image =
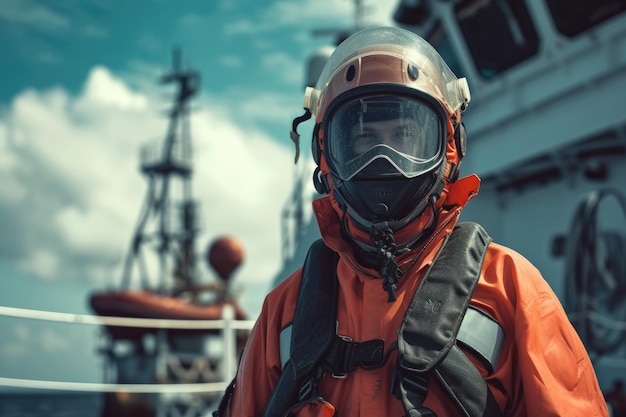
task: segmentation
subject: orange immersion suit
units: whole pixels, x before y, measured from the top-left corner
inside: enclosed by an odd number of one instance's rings
[[[496,319],[504,331],[504,342],[494,372],[490,375],[482,364],[469,355],[485,379],[504,415],[514,417],[538,417],[561,416],[574,417],[609,416],[590,358],[557,298],[538,270],[526,258],[510,249],[492,242],[488,248],[477,287],[473,295],[471,304]],[[453,230],[461,210],[478,189],[479,181],[476,176],[470,176],[448,185],[448,193],[442,197],[441,210],[437,227],[427,242],[398,257],[398,263],[404,274],[396,286],[397,301],[389,303],[377,271],[360,266],[355,259],[350,245],[340,236],[340,219],[333,207],[334,201],[329,196],[313,201],[314,210],[325,244],[341,255],[337,268],[339,287],[337,311],[338,334],[348,336],[358,342],[383,338],[386,350],[397,338],[397,332],[414,293],[445,238]],[[235,388],[227,414],[233,417],[260,417],[281,374],[279,332],[293,321],[301,274],[299,269],[269,293],[242,356]],[[334,406],[341,417],[371,416],[401,417],[406,414],[401,402],[393,396],[390,389],[397,356],[397,349],[382,368],[371,370],[358,368],[342,380],[326,374],[319,381],[318,394]],[[435,380],[431,380],[424,406],[434,411],[438,417],[460,415]]]

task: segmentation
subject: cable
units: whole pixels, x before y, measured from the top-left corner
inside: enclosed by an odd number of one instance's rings
[[[601,231],[598,227],[598,210],[601,202],[608,197],[615,197],[626,220],[626,200],[620,192],[611,188],[593,191],[584,197],[578,206],[571,226],[570,235],[567,241],[565,279],[565,304],[572,321],[588,350],[601,354],[615,351],[626,339],[626,333],[623,325],[626,321],[626,238],[624,233]],[[608,315],[615,319],[601,320],[597,319]],[[607,323],[621,323],[621,325],[607,325]]]

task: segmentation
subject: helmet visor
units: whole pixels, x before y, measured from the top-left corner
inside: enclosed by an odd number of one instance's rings
[[[442,117],[428,104],[415,98],[391,96],[359,97],[345,103],[330,115],[325,131],[327,158],[332,170],[344,181],[349,180],[375,160],[380,158],[385,159],[398,171],[407,178],[413,178],[438,166],[443,156],[443,146],[445,141]]]

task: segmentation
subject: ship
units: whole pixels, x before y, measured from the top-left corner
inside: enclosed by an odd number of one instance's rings
[[[462,175],[476,173],[481,179],[480,192],[463,211],[461,219],[481,223],[495,240],[518,251],[537,266],[561,301],[588,350],[602,389],[607,393],[626,373],[626,144],[626,115],[620,106],[626,87],[626,4],[621,0],[398,0],[393,17],[394,24],[419,34],[436,48],[458,77],[467,77],[472,94],[470,109],[464,116],[469,148],[460,168]],[[57,383],[5,379],[4,383],[39,389],[105,393],[100,415],[209,416],[236,371],[236,358],[253,323],[239,307],[228,283],[243,259],[243,248],[234,236],[219,237],[207,248],[205,257],[221,281],[201,285],[196,268],[195,236],[198,232],[198,208],[191,195],[192,156],[187,127],[178,133],[179,125],[185,126],[189,100],[199,91],[199,74],[181,67],[179,54],[174,55],[172,70],[160,80],[178,87],[165,140],[144,149],[139,167],[148,180],[148,190],[127,255],[122,278],[115,288],[92,293],[89,302],[96,316],[33,313],[3,309],[2,314],[102,326],[100,350],[105,367],[103,384]],[[310,203],[321,196],[312,188],[313,162],[305,147],[296,169],[294,187],[282,210],[281,268],[271,280],[268,292],[301,266],[311,243],[320,237]],[[312,53],[304,66],[305,86],[312,86],[337,43],[366,26],[364,0],[355,0],[356,24],[348,29],[316,29],[313,36],[332,36],[334,41]],[[157,257],[156,268],[149,274],[143,259],[150,252]],[[171,193],[174,182],[181,186],[182,196],[172,208]],[[303,139],[308,127],[301,125]]]
[[[535,264],[561,301],[590,355],[602,390],[606,393],[623,380],[626,369],[626,116],[621,105],[626,89],[626,3],[619,0],[532,1],[514,0],[400,0],[394,11],[393,24],[418,34],[434,46],[457,76],[467,78],[472,94],[470,109],[464,114],[468,151],[460,167],[461,175],[475,173],[482,179],[479,193],[462,212],[461,220],[478,222],[488,231],[495,241],[515,249]],[[299,168],[294,188],[283,209],[282,266],[272,282],[275,286],[301,266],[310,244],[321,236],[310,208],[311,201],[321,196],[311,187],[314,165],[310,156]],[[312,53],[306,65],[306,84],[312,88],[334,47],[351,34],[367,26],[361,17],[353,28],[321,30],[317,33],[335,35],[335,42]]]
[[[191,100],[200,90],[199,72],[182,66],[182,50],[176,46],[172,53],[172,68],[159,79],[160,84],[174,86],[172,105],[167,114],[169,120],[164,137],[148,143],[140,149],[139,170],[146,180],[146,192],[122,267],[122,276],[110,280],[107,288],[91,291],[86,301],[93,314],[71,314],[0,306],[0,315],[52,322],[94,325],[98,330],[96,348],[102,364],[102,381],[98,383],[9,378],[0,375],[0,385],[25,390],[14,398],[6,408],[0,406],[0,413],[17,411],[35,401],[64,413],[60,406],[64,398],[79,408],[75,411],[103,417],[199,417],[207,415],[214,407],[236,372],[237,356],[244,346],[254,322],[239,303],[239,295],[230,285],[238,269],[245,260],[245,247],[237,236],[226,234],[215,237],[204,251],[196,247],[200,231],[200,208],[192,193],[193,163],[191,130],[190,126]],[[214,274],[208,278],[199,267],[202,260]]]
[[[225,319],[244,321],[250,318],[238,302],[230,286],[231,278],[245,258],[243,243],[233,235],[218,236],[207,248],[205,259],[220,280],[212,282],[202,281],[198,265],[196,242],[200,230],[198,218],[199,206],[192,193],[193,156],[189,121],[190,101],[200,88],[200,77],[197,71],[182,67],[180,48],[173,50],[172,69],[160,78],[161,84],[173,84],[176,88],[167,131],[163,139],[145,145],[140,152],[140,171],[147,179],[147,191],[127,253],[120,282],[114,288],[93,292],[89,298],[89,306],[100,317],[128,319],[143,319],[157,326],[106,324],[102,329],[99,352],[104,360],[104,384],[120,385],[120,389],[105,393],[100,417],[147,416],[202,416],[219,395],[219,390],[195,390],[175,393],[176,389],[162,390],[158,385],[218,383],[233,371],[223,369],[227,360],[221,352],[226,349],[242,350],[249,332],[245,329],[236,331],[232,347],[224,343],[222,326],[210,326],[205,322]],[[123,385],[148,384],[147,392],[131,392]],[[205,323],[191,328],[184,324]],[[167,325],[168,321],[179,325]]]

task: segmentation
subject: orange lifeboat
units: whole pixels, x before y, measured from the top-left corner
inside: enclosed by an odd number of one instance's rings
[[[246,313],[235,303],[227,300],[206,304],[196,304],[181,298],[171,297],[144,291],[123,290],[91,294],[90,306],[99,316],[105,316],[170,320],[213,320],[222,319],[224,305],[231,305],[234,310],[235,320],[244,320],[248,318]],[[108,326],[108,330],[115,339],[133,339],[139,337],[146,332],[155,331],[155,329],[126,327]],[[194,330],[177,330],[177,332],[194,333],[217,333],[216,329]]]
[[[186,298],[161,294],[144,290],[123,289],[112,291],[93,293],[89,299],[90,307],[100,316],[170,320],[217,320],[223,318],[223,312],[224,306],[229,305],[234,309],[234,320],[247,320],[249,315],[226,293],[229,281],[234,272],[244,260],[244,249],[240,240],[233,236],[226,235],[218,238],[210,245],[206,254],[206,260],[218,275],[221,281],[216,284],[193,289],[193,293],[209,290],[217,293],[216,300],[210,303],[200,303]],[[143,334],[157,331],[152,328],[124,327],[108,325],[107,330],[114,339],[139,339]],[[180,334],[214,334],[220,331],[215,329],[172,329],[171,333]]]

